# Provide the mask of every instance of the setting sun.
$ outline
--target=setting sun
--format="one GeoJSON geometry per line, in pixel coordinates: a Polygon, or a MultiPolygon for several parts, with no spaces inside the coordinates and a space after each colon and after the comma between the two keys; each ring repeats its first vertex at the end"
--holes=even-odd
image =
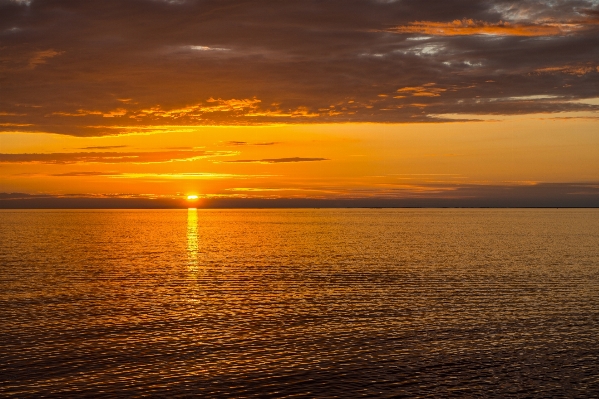
{"type": "Polygon", "coordinates": [[[187,198],[188,201],[194,201],[198,199],[198,196],[196,195],[188,195],[187,198]]]}

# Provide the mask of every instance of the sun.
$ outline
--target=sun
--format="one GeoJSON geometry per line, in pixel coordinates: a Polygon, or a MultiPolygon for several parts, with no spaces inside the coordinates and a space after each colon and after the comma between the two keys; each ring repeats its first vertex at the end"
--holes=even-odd
{"type": "Polygon", "coordinates": [[[196,195],[188,195],[187,198],[188,201],[193,201],[198,200],[199,197],[196,195]]]}

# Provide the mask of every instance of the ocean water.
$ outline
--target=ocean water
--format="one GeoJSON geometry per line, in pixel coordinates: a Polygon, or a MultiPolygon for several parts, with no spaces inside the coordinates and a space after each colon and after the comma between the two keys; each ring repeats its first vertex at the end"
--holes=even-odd
{"type": "Polygon", "coordinates": [[[339,398],[370,397],[599,397],[599,210],[381,210],[180,210],[172,211],[86,210],[0,211],[0,397],[207,397],[339,398]]]}

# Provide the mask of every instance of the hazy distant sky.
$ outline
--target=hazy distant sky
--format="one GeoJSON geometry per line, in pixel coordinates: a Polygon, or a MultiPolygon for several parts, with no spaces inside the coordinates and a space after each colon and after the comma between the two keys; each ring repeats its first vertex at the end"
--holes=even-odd
{"type": "Polygon", "coordinates": [[[599,0],[508,1],[434,0],[253,1],[149,0],[0,0],[0,192],[50,196],[175,198],[197,193],[201,198],[424,198],[470,198],[487,193],[485,187],[546,187],[558,183],[562,196],[596,196],[599,183],[599,0]]]}

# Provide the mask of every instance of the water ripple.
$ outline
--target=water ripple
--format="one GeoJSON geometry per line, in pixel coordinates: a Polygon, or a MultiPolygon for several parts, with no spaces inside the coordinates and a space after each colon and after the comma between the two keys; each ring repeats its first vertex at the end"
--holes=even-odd
{"type": "Polygon", "coordinates": [[[193,210],[185,211],[0,211],[0,397],[227,397],[326,398],[371,397],[598,397],[599,389],[599,210],[193,210]]]}

